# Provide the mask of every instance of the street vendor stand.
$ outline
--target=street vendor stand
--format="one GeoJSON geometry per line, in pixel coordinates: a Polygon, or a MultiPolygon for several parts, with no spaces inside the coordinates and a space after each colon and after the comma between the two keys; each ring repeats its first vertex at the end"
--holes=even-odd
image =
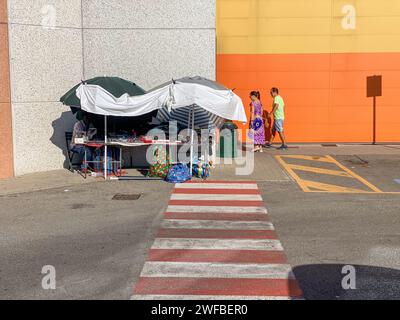
{"type": "MultiPolygon", "coordinates": [[[[233,120],[247,123],[247,119],[242,101],[234,92],[210,80],[199,77],[185,78],[165,84],[145,94],[137,96],[131,96],[125,94],[118,98],[100,86],[83,83],[76,89],[76,95],[80,99],[81,109],[87,112],[104,116],[105,133],[104,142],[105,155],[104,160],[104,176],[107,180],[107,147],[112,144],[108,141],[107,128],[107,116],[126,117],[135,117],[150,113],[156,110],[165,114],[170,115],[169,120],[173,120],[173,115],[174,111],[184,110],[184,114],[187,118],[186,127],[191,130],[190,147],[190,168],[192,170],[194,137],[194,130],[196,123],[196,109],[201,109],[212,118],[233,120]]],[[[125,146],[133,147],[146,144],[133,144],[125,146]]],[[[148,144],[148,145],[161,143],[156,141],[148,144]]],[[[113,144],[122,146],[120,143],[113,144]]]]}

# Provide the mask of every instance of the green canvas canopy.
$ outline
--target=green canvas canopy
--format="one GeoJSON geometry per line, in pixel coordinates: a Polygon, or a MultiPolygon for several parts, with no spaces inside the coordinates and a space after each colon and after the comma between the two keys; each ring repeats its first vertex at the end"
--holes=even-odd
{"type": "Polygon", "coordinates": [[[121,97],[122,95],[127,93],[130,96],[135,96],[142,95],[147,92],[139,86],[132,82],[127,80],[122,79],[118,77],[97,77],[95,78],[83,81],[75,86],[62,96],[59,100],[65,105],[70,106],[73,113],[75,113],[81,108],[81,104],[79,99],[76,95],[76,89],[83,83],[88,84],[97,85],[103,88],[116,97],[121,97]]]}
{"type": "MultiPolygon", "coordinates": [[[[137,96],[142,95],[146,93],[146,91],[132,82],[118,77],[98,77],[83,81],[75,86],[60,98],[60,101],[65,105],[70,106],[73,113],[78,112],[81,108],[81,103],[80,99],[76,95],[76,91],[79,86],[83,83],[84,84],[97,85],[107,91],[115,97],[120,97],[125,94],[127,94],[130,96],[137,96]]],[[[107,115],[104,118],[104,128],[105,132],[104,143],[105,141],[104,150],[104,154],[107,154],[107,115]]],[[[107,179],[107,156],[104,162],[104,175],[105,179],[107,179]]]]}

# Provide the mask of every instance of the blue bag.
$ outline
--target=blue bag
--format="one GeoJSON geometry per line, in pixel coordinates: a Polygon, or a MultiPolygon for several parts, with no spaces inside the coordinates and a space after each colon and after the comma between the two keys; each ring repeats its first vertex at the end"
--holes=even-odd
{"type": "Polygon", "coordinates": [[[195,163],[193,166],[193,174],[194,176],[205,180],[209,177],[210,173],[210,165],[207,163],[195,163]]]}
{"type": "Polygon", "coordinates": [[[167,176],[166,181],[172,183],[182,183],[186,181],[191,180],[191,177],[190,170],[186,164],[179,163],[179,164],[174,165],[169,171],[167,176]]]}
{"type": "Polygon", "coordinates": [[[252,128],[255,132],[256,131],[262,127],[263,125],[263,120],[259,118],[258,118],[254,119],[254,120],[252,124],[252,128]]]}

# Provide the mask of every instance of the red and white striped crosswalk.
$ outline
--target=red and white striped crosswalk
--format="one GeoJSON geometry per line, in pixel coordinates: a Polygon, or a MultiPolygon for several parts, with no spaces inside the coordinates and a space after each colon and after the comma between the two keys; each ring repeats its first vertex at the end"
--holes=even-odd
{"type": "Polygon", "coordinates": [[[259,300],[282,299],[302,299],[302,294],[291,268],[287,263],[280,241],[277,239],[273,225],[268,219],[267,211],[256,183],[249,181],[238,182],[218,181],[207,181],[205,182],[192,182],[176,185],[173,192],[161,226],[135,288],[132,299],[141,300],[194,300],[254,299],[259,300]]]}

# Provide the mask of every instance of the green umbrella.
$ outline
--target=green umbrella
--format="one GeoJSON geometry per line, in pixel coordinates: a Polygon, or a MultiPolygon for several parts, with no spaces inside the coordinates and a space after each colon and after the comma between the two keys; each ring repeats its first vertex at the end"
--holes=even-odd
{"type": "Polygon", "coordinates": [[[82,83],[94,85],[99,85],[113,95],[118,98],[127,93],[131,96],[135,96],[142,95],[146,93],[146,91],[134,83],[133,82],[116,77],[97,77],[92,79],[86,80],[78,84],[61,97],[60,100],[63,104],[71,107],[74,114],[81,108],[80,100],[76,95],[76,90],[82,83]]]}

